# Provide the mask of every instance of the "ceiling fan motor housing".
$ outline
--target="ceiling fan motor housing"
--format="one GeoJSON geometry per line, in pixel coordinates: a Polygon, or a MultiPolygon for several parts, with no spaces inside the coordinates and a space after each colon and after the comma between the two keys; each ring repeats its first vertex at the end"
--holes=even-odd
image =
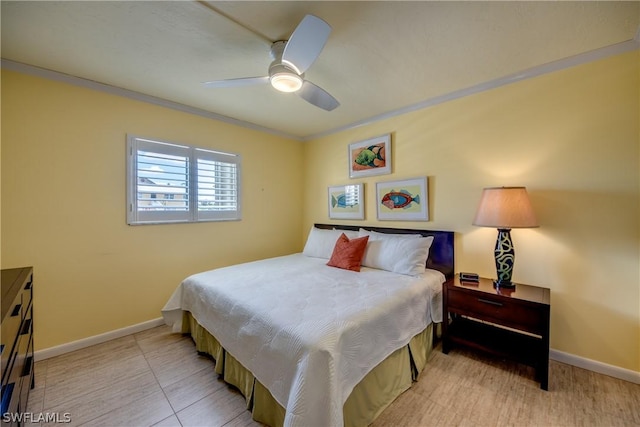
{"type": "Polygon", "coordinates": [[[282,55],[287,42],[285,41],[278,41],[273,43],[271,50],[271,55],[274,59],[269,67],[269,78],[272,86],[276,89],[283,92],[296,92],[302,87],[303,81],[303,74],[298,72],[292,64],[285,63],[282,59],[282,55]]]}
{"type": "Polygon", "coordinates": [[[230,87],[269,83],[277,90],[281,92],[294,92],[307,102],[326,111],[332,111],[341,104],[331,95],[323,89],[311,82],[304,79],[304,74],[319,56],[328,38],[331,28],[324,20],[313,15],[306,15],[298,25],[291,35],[288,40],[279,40],[271,44],[270,52],[273,60],[270,65],[268,76],[236,78],[207,82],[203,83],[208,87],[230,87]]]}

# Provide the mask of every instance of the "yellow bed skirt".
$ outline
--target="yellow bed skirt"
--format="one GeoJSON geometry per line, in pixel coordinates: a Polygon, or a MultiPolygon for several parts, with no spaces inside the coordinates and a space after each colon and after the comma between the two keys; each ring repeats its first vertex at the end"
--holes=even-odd
{"type": "MultiPolygon", "coordinates": [[[[413,338],[408,345],[397,350],[379,364],[356,385],[343,407],[345,427],[367,426],[373,422],[400,394],[408,389],[425,367],[433,346],[433,323],[413,338]]],[[[190,334],[195,343],[197,351],[211,356],[216,361],[215,372],[222,376],[225,382],[234,386],[242,393],[246,400],[247,409],[251,411],[254,420],[273,427],[283,426],[286,410],[274,399],[269,391],[251,373],[220,345],[216,338],[198,323],[189,312],[184,312],[183,333],[190,334]]]]}

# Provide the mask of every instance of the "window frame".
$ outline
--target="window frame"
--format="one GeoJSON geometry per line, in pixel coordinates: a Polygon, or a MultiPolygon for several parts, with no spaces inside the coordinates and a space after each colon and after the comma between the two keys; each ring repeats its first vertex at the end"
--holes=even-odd
{"type": "MultiPolygon", "coordinates": [[[[126,176],[127,195],[126,196],[127,224],[132,225],[159,224],[218,221],[234,221],[241,220],[241,156],[236,153],[230,153],[161,140],[142,137],[128,134],[126,144],[127,169],[126,176]],[[158,154],[181,157],[185,159],[187,171],[184,176],[187,182],[185,189],[185,195],[188,200],[185,210],[139,210],[138,188],[139,172],[138,164],[140,151],[151,152],[158,154]],[[235,196],[235,209],[199,209],[198,204],[199,177],[198,159],[233,165],[235,185],[232,191],[235,196]]],[[[157,200],[151,194],[150,199],[157,200]]],[[[168,200],[176,200],[169,196],[168,200]]]]}

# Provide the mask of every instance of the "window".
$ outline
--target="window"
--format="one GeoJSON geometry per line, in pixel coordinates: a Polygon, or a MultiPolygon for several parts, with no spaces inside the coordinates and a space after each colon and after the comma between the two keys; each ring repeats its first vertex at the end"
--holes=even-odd
{"type": "Polygon", "coordinates": [[[239,185],[240,167],[240,155],[220,152],[132,136],[127,136],[127,221],[129,225],[154,223],[211,221],[222,220],[237,220],[241,218],[239,185]]]}

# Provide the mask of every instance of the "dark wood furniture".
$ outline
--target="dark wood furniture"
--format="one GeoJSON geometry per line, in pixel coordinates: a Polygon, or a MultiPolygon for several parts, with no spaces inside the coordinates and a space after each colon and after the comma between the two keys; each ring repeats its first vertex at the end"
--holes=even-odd
{"type": "MultiPolygon", "coordinates": [[[[20,414],[26,411],[30,388],[34,388],[33,327],[33,269],[30,267],[1,270],[1,312],[2,316],[1,331],[1,352],[0,356],[2,369],[1,409],[3,417],[6,413],[13,414],[20,414]]],[[[3,419],[3,425],[21,425],[20,418],[10,418],[10,422],[5,423],[3,419]]]]}
{"type": "Polygon", "coordinates": [[[542,389],[548,390],[549,347],[550,303],[550,289],[517,283],[514,289],[495,288],[491,279],[480,278],[478,283],[460,282],[458,275],[443,284],[443,337],[442,352],[447,354],[454,343],[481,350],[502,357],[509,358],[536,368],[536,380],[540,382],[542,389]],[[451,317],[451,322],[446,321],[451,317]]]}

